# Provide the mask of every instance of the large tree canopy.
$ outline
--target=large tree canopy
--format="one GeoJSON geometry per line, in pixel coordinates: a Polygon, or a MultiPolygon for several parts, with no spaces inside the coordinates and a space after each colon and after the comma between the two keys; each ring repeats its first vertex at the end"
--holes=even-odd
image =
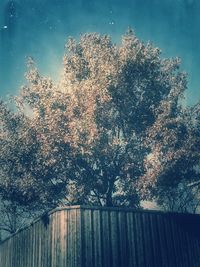
{"type": "Polygon", "coordinates": [[[20,93],[14,100],[16,107],[14,108],[2,101],[0,107],[1,124],[0,129],[0,144],[1,148],[0,161],[1,170],[0,187],[0,192],[2,199],[24,205],[52,207],[62,201],[69,204],[126,205],[137,207],[141,199],[158,195],[165,188],[178,185],[183,180],[189,182],[199,180],[199,162],[200,104],[190,108],[183,105],[183,96],[187,86],[186,75],[179,71],[180,62],[179,58],[167,59],[162,59],[160,50],[149,43],[145,44],[136,38],[135,34],[130,29],[122,38],[121,46],[113,44],[110,37],[97,34],[85,34],[77,41],[71,38],[68,41],[63,62],[63,71],[59,82],[55,83],[52,79],[41,76],[34,63],[30,60],[27,75],[27,85],[22,88],[20,93]]]}

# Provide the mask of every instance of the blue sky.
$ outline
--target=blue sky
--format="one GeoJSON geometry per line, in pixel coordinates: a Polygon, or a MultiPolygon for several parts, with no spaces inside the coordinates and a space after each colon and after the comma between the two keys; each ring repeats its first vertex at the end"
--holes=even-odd
{"type": "Polygon", "coordinates": [[[170,57],[179,56],[182,60],[182,69],[188,73],[188,90],[186,94],[188,104],[193,104],[200,100],[200,15],[200,0],[81,0],[16,0],[14,1],[2,0],[0,2],[0,96],[4,98],[9,94],[17,94],[20,86],[24,84],[24,73],[26,69],[25,62],[27,56],[32,56],[35,60],[42,74],[46,75],[50,75],[57,79],[62,65],[62,58],[64,51],[64,45],[69,35],[78,38],[79,34],[87,32],[98,32],[111,35],[114,42],[119,42],[122,34],[126,31],[128,27],[132,27],[139,38],[145,42],[149,40],[163,51],[163,57],[170,57]]]}

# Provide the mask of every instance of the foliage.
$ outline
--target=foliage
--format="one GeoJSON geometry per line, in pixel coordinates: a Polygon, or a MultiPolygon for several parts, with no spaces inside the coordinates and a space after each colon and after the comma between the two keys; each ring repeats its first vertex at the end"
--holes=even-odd
{"type": "Polygon", "coordinates": [[[0,241],[5,238],[9,236],[10,234],[14,234],[15,232],[23,227],[32,221],[33,219],[34,218],[40,214],[38,211],[36,212],[20,206],[19,205],[18,203],[13,203],[10,201],[2,201],[1,199],[0,206],[0,241]]]}
{"type": "Polygon", "coordinates": [[[188,185],[187,181],[183,181],[176,186],[160,187],[158,193],[157,192],[158,197],[157,202],[165,211],[177,212],[186,213],[198,213],[199,211],[200,199],[199,192],[199,188],[197,187],[192,188],[188,185]]]}
{"type": "Polygon", "coordinates": [[[59,82],[55,84],[50,78],[42,77],[34,63],[30,59],[26,86],[22,87],[20,94],[14,100],[16,107],[13,111],[8,104],[1,102],[0,108],[1,124],[0,128],[1,164],[0,194],[4,200],[16,201],[21,205],[40,206],[52,207],[61,202],[71,204],[120,205],[126,205],[138,207],[140,199],[150,197],[158,192],[158,187],[164,184],[178,184],[186,173],[191,169],[195,175],[187,175],[188,181],[198,179],[194,166],[199,165],[199,104],[192,108],[182,106],[183,95],[187,87],[186,75],[179,71],[180,62],[179,58],[169,59],[162,59],[160,50],[149,43],[145,44],[136,38],[135,34],[130,30],[122,37],[122,44],[118,46],[112,43],[110,37],[97,34],[84,34],[78,42],[70,38],[66,46],[66,51],[63,62],[63,71],[59,82]],[[172,175],[175,169],[177,174],[172,175]]]}

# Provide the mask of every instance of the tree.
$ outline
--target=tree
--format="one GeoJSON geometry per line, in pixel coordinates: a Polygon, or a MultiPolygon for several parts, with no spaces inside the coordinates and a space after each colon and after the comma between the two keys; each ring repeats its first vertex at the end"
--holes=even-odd
{"type": "MultiPolygon", "coordinates": [[[[121,46],[113,44],[110,37],[97,34],[86,34],[81,37],[79,42],[69,37],[63,62],[63,71],[59,82],[55,84],[50,78],[42,77],[34,63],[30,59],[26,86],[22,87],[20,94],[13,99],[17,107],[13,109],[7,104],[1,101],[0,110],[1,117],[0,136],[1,153],[0,162],[1,169],[0,192],[3,199],[15,201],[22,205],[34,207],[52,207],[61,202],[70,204],[121,205],[138,207],[141,199],[154,196],[158,193],[159,187],[167,184],[176,185],[181,181],[183,174],[192,169],[199,164],[199,103],[194,107],[184,107],[182,103],[183,95],[187,87],[186,75],[179,71],[180,62],[179,58],[169,59],[162,59],[160,50],[149,43],[145,44],[137,39],[133,31],[129,30],[123,37],[121,46]],[[176,175],[170,176],[176,168],[177,171],[176,175]],[[177,169],[182,164],[184,168],[177,169]]],[[[188,181],[195,181],[197,176],[187,176],[188,181]]]]}
{"type": "Polygon", "coordinates": [[[197,187],[191,189],[186,181],[183,181],[176,186],[161,187],[159,190],[157,202],[165,211],[177,212],[188,213],[198,213],[198,210],[200,203],[199,188],[195,188],[197,187]]]}
{"type": "Polygon", "coordinates": [[[149,132],[151,138],[155,141],[151,143],[152,149],[152,153],[146,158],[146,169],[147,171],[143,179],[148,176],[149,181],[156,181],[156,188],[153,189],[153,195],[155,200],[168,211],[189,212],[196,213],[199,206],[199,186],[200,177],[199,160],[200,120],[199,121],[200,115],[199,103],[192,107],[182,108],[178,112],[176,116],[170,118],[165,116],[152,127],[149,132]]]}
{"type": "Polygon", "coordinates": [[[8,236],[14,233],[32,221],[35,217],[39,215],[39,213],[32,210],[25,209],[24,207],[20,207],[18,203],[12,203],[8,201],[1,201],[0,204],[0,241],[8,236]]]}

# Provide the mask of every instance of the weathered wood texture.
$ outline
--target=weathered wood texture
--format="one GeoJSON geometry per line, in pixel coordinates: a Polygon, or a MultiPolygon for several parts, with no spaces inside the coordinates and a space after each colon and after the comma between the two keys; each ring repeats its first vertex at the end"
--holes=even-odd
{"type": "Polygon", "coordinates": [[[192,215],[169,213],[137,211],[129,209],[109,208],[99,208],[80,206],[73,206],[54,210],[48,214],[49,220],[44,218],[36,220],[33,224],[17,233],[3,242],[0,246],[0,267],[104,267],[200,267],[200,215],[192,215]]]}

